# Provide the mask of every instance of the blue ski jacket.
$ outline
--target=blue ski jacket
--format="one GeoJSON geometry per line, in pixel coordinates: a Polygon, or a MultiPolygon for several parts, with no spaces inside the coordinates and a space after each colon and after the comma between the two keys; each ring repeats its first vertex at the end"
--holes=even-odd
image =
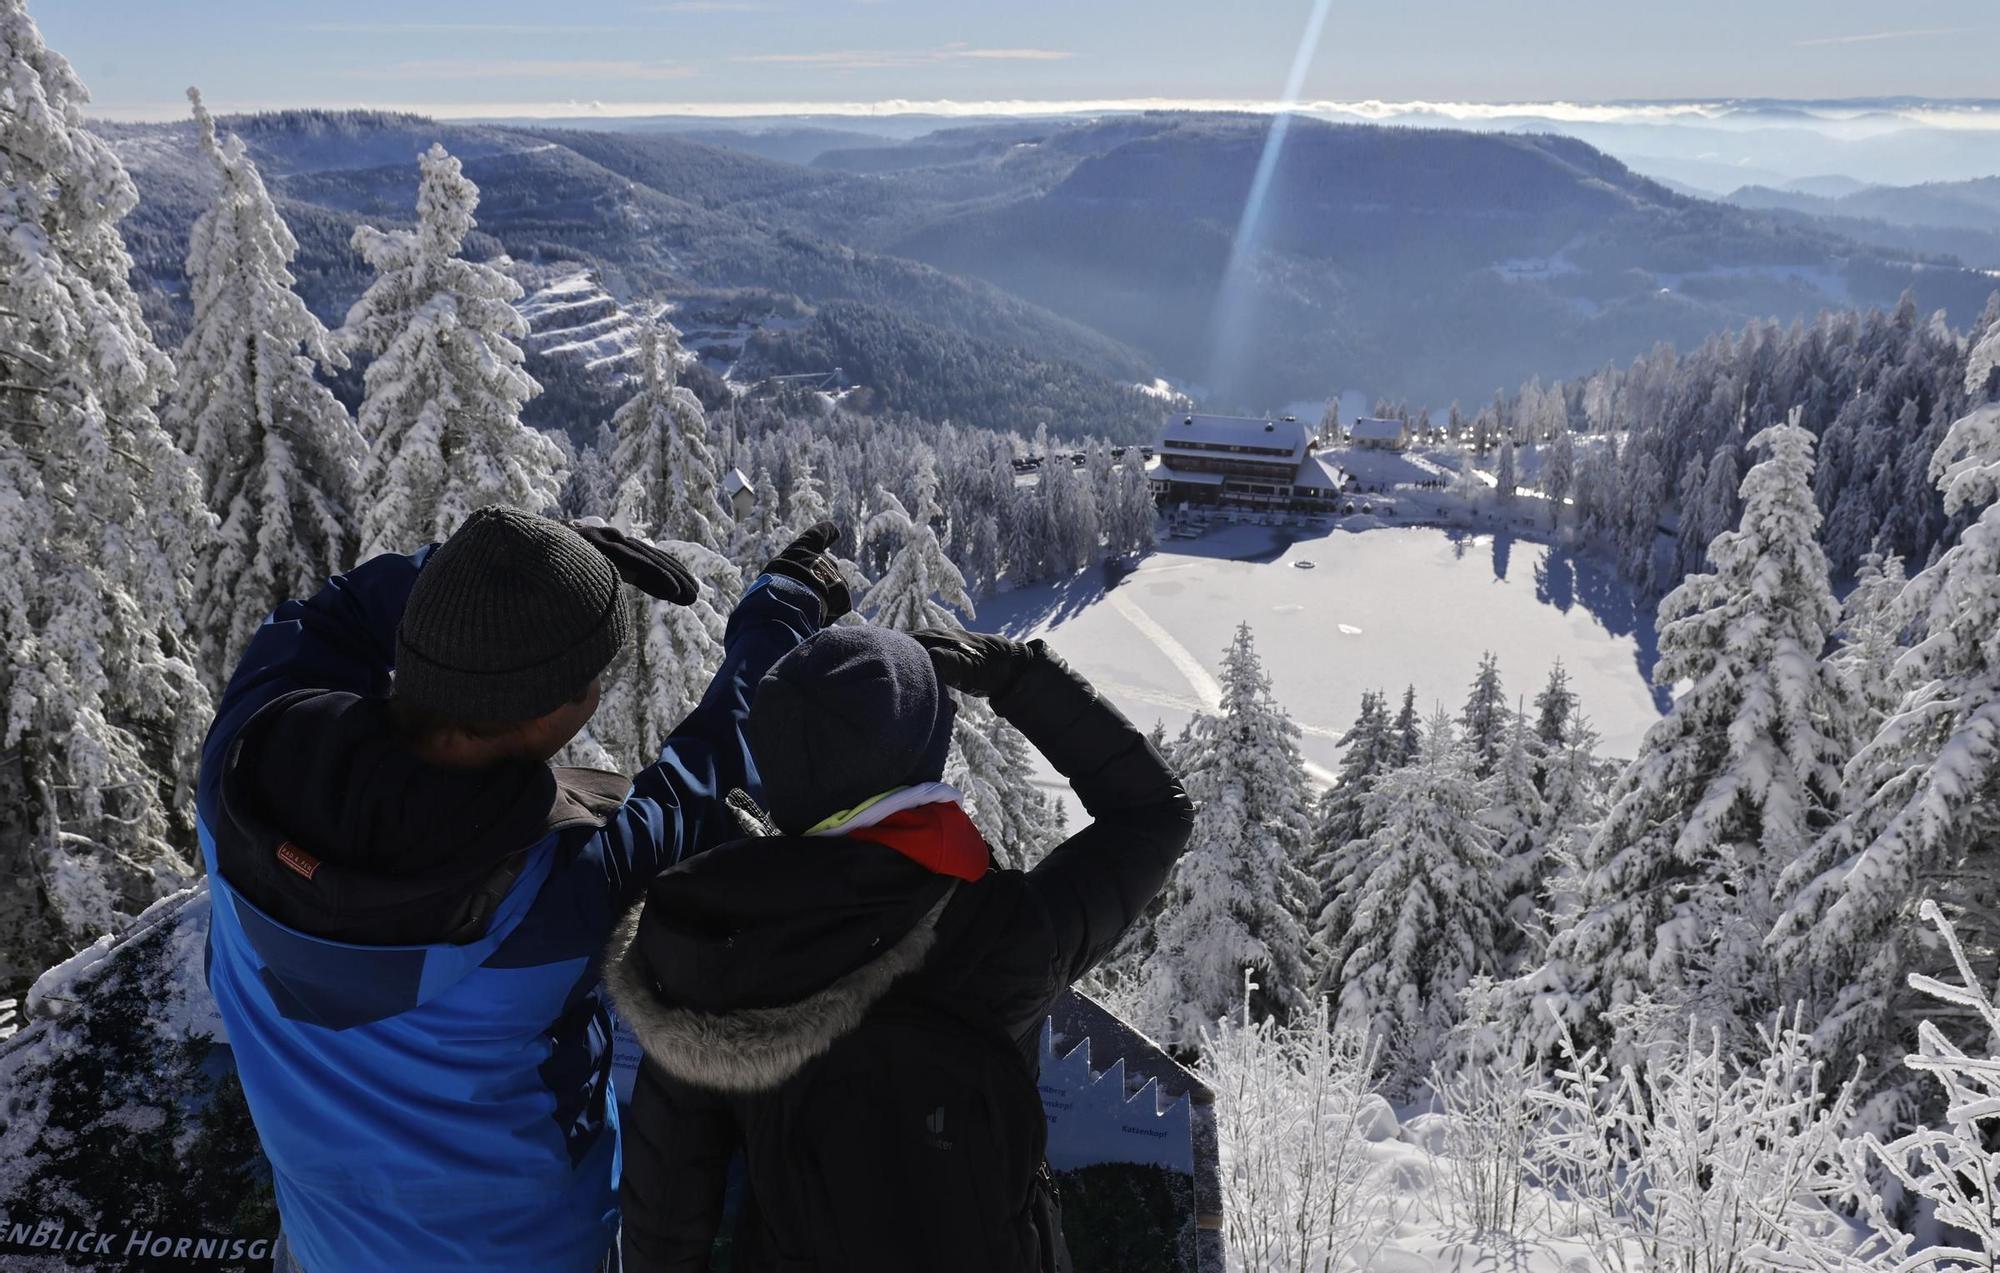
{"type": "Polygon", "coordinates": [[[617,916],[659,870],[735,834],[723,799],[731,788],[759,789],[741,729],[756,685],[770,665],[819,627],[820,602],[804,584],[765,575],[752,586],[728,621],[723,665],[699,705],[636,780],[533,763],[474,773],[428,767],[396,742],[387,714],[395,629],[428,550],[372,558],[313,597],[281,606],[258,632],[224,693],[203,750],[198,789],[199,834],[213,893],[208,976],[274,1180],[281,1219],[295,1255],[313,1273],[369,1269],[596,1270],[615,1240],[620,1163],[617,1111],[610,1087],[611,1025],[600,986],[601,953],[617,916]]]}

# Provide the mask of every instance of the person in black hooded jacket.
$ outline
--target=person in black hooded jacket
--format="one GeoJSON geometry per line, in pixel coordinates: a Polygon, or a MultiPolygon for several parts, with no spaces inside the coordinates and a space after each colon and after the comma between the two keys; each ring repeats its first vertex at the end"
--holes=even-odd
{"type": "Polygon", "coordinates": [[[1047,1127],[1031,1068],[1042,1022],[1059,996],[1111,950],[1167,880],[1189,837],[1193,808],[1175,775],[1145,736],[1043,644],[961,632],[842,627],[818,633],[780,661],[759,685],[746,728],[769,819],[752,835],[717,847],[658,876],[615,934],[605,964],[608,989],[646,1051],[632,1105],[621,1192],[623,1257],[631,1270],[706,1270],[722,1224],[732,1156],[743,1153],[748,1183],[730,1246],[735,1270],[1042,1270],[1068,1267],[1043,1155],[1047,1127]],[[1067,778],[1093,821],[1026,872],[992,869],[987,848],[941,779],[955,709],[946,688],[983,696],[1067,778]]]}

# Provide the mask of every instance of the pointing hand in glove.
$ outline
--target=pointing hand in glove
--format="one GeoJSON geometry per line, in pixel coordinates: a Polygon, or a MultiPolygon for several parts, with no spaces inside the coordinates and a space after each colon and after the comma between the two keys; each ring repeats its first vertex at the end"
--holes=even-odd
{"type": "Polygon", "coordinates": [[[822,623],[828,624],[852,610],[852,598],[832,553],[843,537],[841,529],[832,522],[821,522],[801,534],[764,568],[764,573],[789,578],[811,587],[822,602],[822,623]]]}
{"type": "Polygon", "coordinates": [[[679,605],[690,605],[699,595],[698,583],[684,565],[665,550],[602,523],[601,519],[592,518],[569,523],[573,530],[608,560],[623,581],[658,599],[679,605]]]}

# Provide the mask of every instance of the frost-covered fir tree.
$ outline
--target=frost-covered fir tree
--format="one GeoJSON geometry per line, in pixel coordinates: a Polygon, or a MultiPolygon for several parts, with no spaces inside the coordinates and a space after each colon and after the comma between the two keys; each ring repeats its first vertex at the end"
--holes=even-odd
{"type": "Polygon", "coordinates": [[[1534,735],[1538,748],[1545,756],[1561,746],[1578,701],[1575,693],[1570,686],[1568,672],[1558,658],[1552,665],[1548,679],[1534,701],[1535,714],[1534,735]]]}
{"type": "Polygon", "coordinates": [[[1820,517],[1811,494],[1813,438],[1794,422],[1767,427],[1751,443],[1763,457],[1744,478],[1742,526],[1717,538],[1708,551],[1715,572],[1691,576],[1660,604],[1658,684],[1688,683],[1668,715],[1651,728],[1611,795],[1611,808],[1586,851],[1577,885],[1580,913],[1552,941],[1545,965],[1516,985],[1534,1003],[1532,1029],[1545,1036],[1557,1010],[1583,1045],[1607,1043],[1608,1011],[1646,997],[1731,1031],[1742,1031],[1768,1008],[1770,976],[1761,944],[1769,923],[1771,885],[1836,814],[1850,709],[1839,680],[1819,659],[1837,616],[1817,535],[1820,517]]]}
{"type": "Polygon", "coordinates": [[[1095,561],[1100,549],[1101,531],[1096,491],[1076,470],[1067,456],[1050,453],[1046,425],[1037,430],[1036,445],[1044,460],[1039,472],[1036,490],[1043,509],[1042,523],[1049,537],[1047,549],[1050,572],[1058,576],[1069,575],[1095,561]]]}
{"type": "Polygon", "coordinates": [[[1388,1091],[1400,1097],[1427,1073],[1460,1015],[1460,996],[1475,977],[1493,974],[1503,901],[1497,883],[1501,867],[1490,830],[1480,819],[1481,793],[1450,720],[1440,711],[1426,726],[1423,752],[1414,764],[1385,775],[1376,794],[1384,808],[1379,827],[1366,843],[1367,868],[1362,872],[1346,930],[1334,936],[1329,984],[1336,997],[1338,1020],[1381,1039],[1388,1091]]]}
{"type": "Polygon", "coordinates": [[[1493,773],[1506,746],[1510,727],[1510,712],[1506,705],[1496,656],[1490,651],[1483,654],[1459,721],[1462,742],[1468,753],[1475,778],[1484,779],[1493,773]]]}
{"type": "Polygon", "coordinates": [[[213,528],[191,466],[153,412],[174,371],[145,329],[118,223],[137,202],[133,185],[109,147],[84,127],[85,88],[62,56],[48,49],[20,0],[0,0],[0,440],[0,735],[0,870],[13,894],[0,916],[0,984],[14,983],[62,957],[190,878],[191,792],[197,748],[210,714],[188,623],[195,555],[213,528]]]}
{"type": "Polygon", "coordinates": [[[351,562],[358,537],[356,486],[366,446],[347,410],[314,375],[315,366],[334,370],[348,365],[324,327],[292,289],[296,241],[279,215],[240,139],[219,137],[197,91],[189,89],[199,140],[218,181],[216,198],[191,229],[186,267],[192,304],[191,327],[177,354],[177,382],[163,417],[191,458],[219,532],[198,558],[194,622],[202,640],[203,671],[211,687],[228,678],[257,626],[283,599],[308,596],[351,562]]]}
{"type": "Polygon", "coordinates": [[[1856,705],[1856,737],[1868,739],[1896,708],[1899,696],[1894,668],[1903,651],[1906,620],[1899,603],[1907,580],[1902,558],[1892,553],[1870,552],[1861,557],[1853,588],[1844,601],[1838,633],[1842,645],[1829,657],[1848,679],[1856,705]]]}
{"type": "Polygon", "coordinates": [[[478,192],[457,161],[436,143],[422,157],[415,230],[386,230],[364,225],[356,229],[352,242],[377,275],[349,312],[341,337],[348,348],[371,352],[359,422],[370,448],[360,485],[371,501],[362,521],[362,557],[445,539],[474,508],[496,502],[540,513],[554,505],[564,477],[561,450],[552,440],[521,422],[521,406],[540,389],[523,368],[522,340],[528,327],[511,303],[523,294],[520,285],[492,265],[464,260],[458,254],[474,223],[478,192]]]}
{"type": "MultiPolygon", "coordinates": [[[[1944,951],[1917,918],[1923,900],[1935,899],[1966,938],[1980,979],[1990,984],[2000,943],[2000,402],[1979,405],[1950,427],[1930,466],[1950,514],[1973,519],[1950,549],[1908,582],[1899,610],[1923,635],[1894,665],[1897,706],[1847,767],[1848,812],[1782,882],[1791,904],[1773,934],[1785,964],[1822,1009],[1817,1039],[1840,1055],[1897,1056],[1920,1013],[1904,980],[1907,972],[1936,973],[1947,967],[1944,951]]],[[[1967,385],[1975,400],[1988,387],[1967,385]]]]}
{"type": "Polygon", "coordinates": [[[1513,435],[1509,434],[1501,442],[1496,463],[1495,489],[1498,502],[1508,504],[1514,500],[1518,486],[1516,451],[1513,435]]]}
{"type": "MultiPolygon", "coordinates": [[[[613,508],[619,483],[613,464],[617,436],[607,420],[598,425],[592,442],[576,448],[558,503],[556,516],[568,519],[588,517],[606,517],[613,508]]],[[[556,436],[559,446],[564,440],[556,436]]]]}
{"type": "Polygon", "coordinates": [[[1318,860],[1325,861],[1325,854],[1367,835],[1366,811],[1377,777],[1397,764],[1397,748],[1387,711],[1385,698],[1380,690],[1365,690],[1355,722],[1340,739],[1341,759],[1333,782],[1320,800],[1315,840],[1320,847],[1318,860]]]}
{"type": "Polygon", "coordinates": [[[897,545],[886,569],[868,591],[862,603],[873,622],[900,630],[963,626],[956,615],[972,618],[977,614],[960,571],[946,554],[933,526],[941,515],[934,470],[927,481],[920,478],[917,485],[919,503],[913,512],[887,490],[878,490],[866,533],[869,537],[884,536],[897,545]]]}
{"type": "Polygon", "coordinates": [[[1548,811],[1536,778],[1541,755],[1537,737],[1529,730],[1525,711],[1513,714],[1506,746],[1481,788],[1481,820],[1494,834],[1493,848],[1499,862],[1496,880],[1503,922],[1495,928],[1496,952],[1502,972],[1516,972],[1523,954],[1531,952],[1530,936],[1539,930],[1538,914],[1550,865],[1544,840],[1549,828],[1548,811]]]}
{"type": "Polygon", "coordinates": [[[1156,541],[1157,512],[1152,491],[1137,449],[1128,448],[1125,456],[1108,478],[1100,501],[1107,541],[1116,552],[1141,553],[1153,548],[1156,541]]]}
{"type": "Polygon", "coordinates": [[[624,530],[649,538],[679,558],[703,586],[695,603],[679,607],[624,588],[619,602],[630,607],[634,646],[606,680],[601,703],[588,731],[622,769],[635,770],[650,761],[668,734],[694,707],[720,663],[726,614],[743,587],[737,567],[710,542],[722,531],[689,492],[705,489],[713,467],[704,412],[691,393],[675,382],[674,348],[650,324],[641,337],[632,395],[613,416],[613,471],[624,476],[613,503],[611,522],[624,530]],[[682,531],[706,537],[695,541],[679,537],[682,531]]]}
{"type": "Polygon", "coordinates": [[[1305,1009],[1313,988],[1316,954],[1310,928],[1319,908],[1316,888],[1307,868],[1311,844],[1308,783],[1298,745],[1299,729],[1275,699],[1247,623],[1239,626],[1221,668],[1222,699],[1218,713],[1197,715],[1173,756],[1197,811],[1189,846],[1166,889],[1152,936],[1155,954],[1142,968],[1138,993],[1143,1023],[1169,1044],[1193,1046],[1201,1029],[1242,1004],[1245,969],[1252,970],[1251,1012],[1281,1018],[1305,1009]]]}
{"type": "Polygon", "coordinates": [[[1536,912],[1531,918],[1519,907],[1510,913],[1527,927],[1529,948],[1539,956],[1545,953],[1550,934],[1565,929],[1581,908],[1580,891],[1585,850],[1604,814],[1604,765],[1596,753],[1599,737],[1578,703],[1574,705],[1556,744],[1543,744],[1538,762],[1538,785],[1541,792],[1541,825],[1536,837],[1541,857],[1542,882],[1534,901],[1536,912]]]}
{"type": "Polygon", "coordinates": [[[1573,435],[1566,423],[1555,431],[1543,457],[1541,473],[1541,486],[1550,503],[1552,523],[1559,520],[1567,500],[1574,491],[1576,461],[1573,435]]]}
{"type": "Polygon", "coordinates": [[[1374,796],[1378,778],[1397,765],[1397,746],[1391,731],[1384,695],[1378,690],[1364,691],[1356,721],[1340,740],[1343,750],[1334,783],[1320,796],[1315,813],[1311,873],[1323,899],[1315,930],[1324,946],[1330,949],[1337,934],[1344,929],[1358,881],[1355,873],[1362,868],[1361,844],[1374,830],[1372,816],[1379,808],[1374,796]]]}
{"type": "Polygon", "coordinates": [[[618,498],[619,515],[636,522],[635,510],[646,510],[646,531],[656,539],[692,543],[717,553],[727,552],[732,526],[721,501],[721,468],[705,412],[692,391],[677,383],[678,342],[670,330],[657,323],[648,323],[641,333],[638,354],[638,381],[633,395],[613,420],[620,439],[614,466],[623,479],[618,498]],[[643,427],[633,417],[646,416],[643,427]]]}
{"type": "Polygon", "coordinates": [[[1406,686],[1399,711],[1391,724],[1392,752],[1393,764],[1398,767],[1413,763],[1420,754],[1422,745],[1422,724],[1418,713],[1414,685],[1406,686]]]}
{"type": "MultiPolygon", "coordinates": [[[[946,781],[964,793],[966,809],[1002,865],[1025,866],[1053,841],[1060,824],[1060,811],[1034,784],[1029,746],[983,699],[958,695],[946,781]]],[[[867,590],[864,604],[874,622],[900,630],[962,627],[961,619],[977,617],[962,575],[946,554],[932,525],[940,516],[935,468],[920,470],[916,485],[919,503],[913,515],[892,493],[878,491],[868,533],[887,536],[899,544],[881,578],[867,590]]]]}
{"type": "Polygon", "coordinates": [[[789,524],[798,527],[809,527],[831,518],[831,509],[827,502],[824,483],[818,478],[809,449],[799,454],[793,464],[791,480],[785,493],[784,516],[789,524]]]}

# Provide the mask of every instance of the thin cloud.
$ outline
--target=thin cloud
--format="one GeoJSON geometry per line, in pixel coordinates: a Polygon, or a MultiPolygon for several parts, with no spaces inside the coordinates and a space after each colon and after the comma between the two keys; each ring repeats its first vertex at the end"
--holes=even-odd
{"type": "Polygon", "coordinates": [[[645,12],[681,15],[706,14],[741,14],[771,12],[778,6],[758,0],[676,0],[676,2],[655,4],[646,7],[645,12]]]}
{"type": "Polygon", "coordinates": [[[531,24],[420,22],[315,22],[301,25],[296,29],[314,33],[357,34],[505,34],[534,35],[619,32],[640,29],[635,27],[593,24],[531,24]]]}
{"type": "MultiPolygon", "coordinates": [[[[936,99],[698,101],[537,99],[439,101],[396,97],[366,102],[366,107],[453,119],[637,117],[725,118],[828,117],[865,118],[903,115],[1048,117],[1155,111],[1262,113],[1287,112],[1337,120],[1414,124],[1433,127],[1527,118],[1569,122],[1698,123],[1740,111],[1742,102],[1689,100],[1623,104],[1558,102],[1473,103],[1444,101],[1310,100],[1283,102],[1262,98],[936,99]]],[[[2000,133],[2000,110],[1928,101],[1887,111],[1917,127],[2000,133]]],[[[93,101],[92,117],[129,121],[182,120],[186,115],[185,100],[172,98],[155,101],[93,101]]],[[[217,114],[284,108],[352,109],[362,104],[350,97],[210,101],[217,114]]],[[[1804,126],[1833,129],[1858,113],[1881,115],[1882,107],[1827,103],[1807,109],[1804,126]]]]}
{"type": "Polygon", "coordinates": [[[1983,29],[1972,27],[1951,27],[1893,30],[1851,35],[1820,37],[1795,41],[1793,46],[1802,48],[1846,45],[1949,36],[1973,33],[1983,29]]]}
{"type": "Polygon", "coordinates": [[[648,81],[687,79],[699,74],[695,68],[677,63],[621,59],[440,59],[404,61],[381,68],[356,68],[343,73],[353,78],[451,80],[492,79],[537,79],[571,77],[584,77],[597,80],[648,81]]]}
{"type": "Polygon", "coordinates": [[[899,69],[964,60],[1028,62],[1068,60],[1076,56],[1073,51],[1038,48],[976,48],[953,44],[931,49],[909,50],[841,50],[800,53],[768,53],[736,56],[730,60],[742,63],[816,66],[839,70],[899,69]]]}

